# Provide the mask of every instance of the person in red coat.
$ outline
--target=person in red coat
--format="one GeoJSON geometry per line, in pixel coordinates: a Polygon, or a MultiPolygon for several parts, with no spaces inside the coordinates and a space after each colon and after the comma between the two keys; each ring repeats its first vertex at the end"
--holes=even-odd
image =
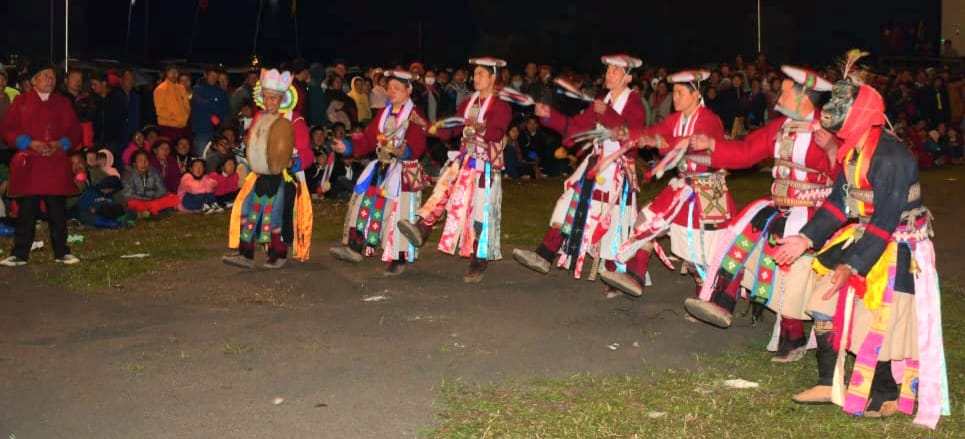
{"type": "Polygon", "coordinates": [[[809,221],[830,193],[837,168],[835,161],[836,144],[830,133],[820,127],[820,109],[832,88],[832,84],[811,71],[791,66],[783,66],[782,70],[789,76],[783,82],[776,108],[784,116],[776,118],[741,141],[719,141],[697,135],[692,149],[711,150],[711,166],[722,169],[743,169],[768,159],[773,159],[771,195],[749,204],[735,217],[708,268],[708,279],[703,286],[700,298],[687,298],[685,308],[698,319],[720,327],[729,327],[740,287],[747,289],[756,302],[767,306],[779,315],[779,344],[774,339],[769,349],[777,351],[771,361],[780,362],[798,361],[806,352],[806,342],[803,320],[812,320],[805,312],[806,296],[813,281],[812,256],[803,257],[785,269],[774,270],[773,256],[777,248],[776,241],[785,236],[793,236],[809,221]]]}
{"type": "MultiPolygon", "coordinates": [[[[653,171],[659,177],[665,169],[677,164],[679,173],[652,201],[641,209],[632,237],[621,245],[618,251],[618,260],[625,261],[635,257],[643,260],[639,263],[646,266],[651,249],[655,249],[669,267],[669,262],[663,256],[663,251],[656,245],[655,238],[669,232],[672,252],[697,273],[699,283],[703,277],[703,268],[713,253],[714,243],[736,209],[726,187],[725,174],[711,169],[708,151],[690,152],[689,147],[693,134],[704,134],[715,139],[724,140],[723,125],[719,117],[702,104],[700,82],[710,77],[708,71],[684,71],[671,76],[675,112],[656,125],[630,134],[643,147],[656,147],[664,158],[653,171]]],[[[643,287],[638,280],[626,274],[615,271],[607,271],[601,274],[601,280],[613,287],[632,295],[639,295],[643,287]]]]}
{"type": "Polygon", "coordinates": [[[389,264],[384,275],[391,276],[402,274],[407,263],[414,262],[417,256],[415,247],[397,228],[398,219],[414,220],[416,210],[421,204],[421,193],[425,179],[420,161],[426,150],[426,123],[423,115],[411,100],[413,75],[403,70],[391,70],[384,73],[389,79],[387,87],[388,103],[367,126],[365,132],[354,135],[349,145],[337,139],[333,147],[335,152],[348,156],[365,157],[375,152],[377,159],[370,161],[359,177],[350,201],[343,234],[343,245],[329,250],[337,259],[354,263],[361,262],[363,255],[373,254],[379,249],[383,249],[381,259],[389,264]]]}
{"type": "Polygon", "coordinates": [[[489,260],[501,260],[500,238],[503,156],[504,138],[512,117],[510,105],[499,98],[496,92],[497,70],[507,64],[504,60],[486,57],[470,59],[470,63],[476,65],[473,77],[475,92],[459,105],[457,113],[464,123],[454,127],[440,128],[440,124],[433,124],[428,133],[445,140],[462,137],[462,144],[457,156],[444,169],[432,194],[412,220],[403,219],[398,222],[399,231],[417,247],[423,245],[433,226],[445,212],[446,220],[438,250],[470,258],[470,267],[462,279],[468,283],[481,282],[489,260]]]}
{"type": "MultiPolygon", "coordinates": [[[[600,247],[594,266],[595,270],[617,271],[625,273],[643,286],[646,275],[646,265],[638,258],[633,258],[630,264],[621,264],[616,259],[617,245],[629,238],[636,216],[636,196],[637,188],[634,161],[638,151],[632,143],[624,146],[619,140],[595,141],[573,175],[565,181],[564,192],[555,205],[544,240],[536,250],[514,249],[514,258],[523,265],[540,273],[548,274],[552,261],[558,259],[558,267],[573,269],[575,278],[580,279],[585,259],[591,248],[600,247]],[[597,263],[601,260],[605,263],[601,266],[597,263]]],[[[537,104],[535,114],[541,118],[544,125],[558,132],[565,139],[594,128],[599,125],[614,132],[641,131],[646,125],[647,113],[638,94],[628,88],[632,75],[632,69],[642,65],[642,60],[623,54],[601,57],[602,62],[606,65],[605,84],[609,92],[574,117],[567,117],[545,104],[537,104]]],[[[609,299],[623,294],[608,286],[605,292],[609,299]]],[[[596,277],[596,272],[590,274],[591,279],[596,277]]]]}
{"type": "Polygon", "coordinates": [[[50,233],[56,263],[75,264],[80,260],[71,254],[67,244],[66,207],[67,196],[76,194],[79,190],[75,184],[68,152],[75,145],[80,145],[82,137],[80,125],[69,100],[54,92],[56,77],[53,66],[32,66],[30,70],[32,90],[22,94],[15,99],[0,125],[0,132],[7,145],[15,145],[18,150],[10,163],[10,181],[8,192],[9,196],[19,198],[19,214],[12,255],[0,262],[4,266],[21,266],[26,264],[35,235],[35,223],[40,210],[41,199],[45,204],[50,226],[50,233]]]}

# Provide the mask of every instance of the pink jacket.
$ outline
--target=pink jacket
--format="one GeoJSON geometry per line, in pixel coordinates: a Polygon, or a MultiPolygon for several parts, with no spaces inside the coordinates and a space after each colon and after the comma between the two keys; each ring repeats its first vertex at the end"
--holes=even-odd
{"type": "Polygon", "coordinates": [[[135,152],[140,149],[142,149],[150,153],[151,149],[150,145],[145,141],[142,146],[138,146],[135,142],[130,142],[122,153],[122,162],[124,166],[130,166],[135,152]]]}
{"type": "Polygon", "coordinates": [[[236,173],[230,176],[226,176],[217,172],[208,173],[208,178],[213,179],[217,184],[213,194],[216,196],[221,196],[235,192],[240,189],[240,184],[239,175],[236,173]]]}
{"type": "MultiPolygon", "coordinates": [[[[216,186],[217,186],[217,182],[208,175],[203,176],[200,180],[195,178],[192,174],[187,173],[182,176],[178,189],[177,195],[179,200],[183,202],[185,194],[193,194],[197,195],[204,194],[213,194],[216,186]]],[[[179,204],[179,210],[182,211],[189,211],[183,207],[183,204],[179,204]]]]}

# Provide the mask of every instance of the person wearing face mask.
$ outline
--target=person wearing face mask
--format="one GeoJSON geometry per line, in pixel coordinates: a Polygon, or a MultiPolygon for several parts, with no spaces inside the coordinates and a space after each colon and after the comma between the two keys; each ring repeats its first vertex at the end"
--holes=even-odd
{"type": "MultiPolygon", "coordinates": [[[[626,148],[617,139],[594,143],[574,173],[564,183],[564,192],[557,202],[550,219],[550,226],[537,250],[513,249],[514,258],[522,265],[544,275],[548,273],[554,261],[561,268],[572,270],[576,279],[581,279],[587,256],[591,256],[593,268],[588,278],[594,279],[597,271],[616,271],[625,272],[642,284],[646,274],[645,258],[625,265],[616,261],[616,246],[629,237],[636,214],[637,179],[633,162],[637,154],[637,148],[626,148]],[[591,250],[598,247],[599,255],[592,255],[591,250]]],[[[605,56],[600,59],[606,67],[605,84],[609,92],[601,99],[595,101],[575,117],[567,117],[545,104],[536,104],[535,115],[541,119],[543,124],[568,139],[574,135],[600,125],[614,131],[639,130],[645,126],[647,115],[639,95],[628,88],[632,69],[642,66],[642,60],[623,54],[605,56]]],[[[620,297],[621,293],[607,285],[605,292],[607,298],[620,297]]]]}
{"type": "Polygon", "coordinates": [[[56,79],[54,67],[35,63],[30,68],[27,75],[31,80],[32,89],[21,94],[14,101],[0,124],[0,132],[6,144],[16,147],[18,151],[10,161],[10,178],[7,194],[12,197],[16,197],[19,205],[19,213],[11,256],[0,261],[0,265],[10,267],[26,265],[35,236],[36,223],[40,210],[40,201],[45,202],[55,262],[73,265],[81,260],[71,254],[67,245],[66,206],[67,197],[78,193],[67,152],[75,145],[80,145],[82,134],[80,124],[69,100],[54,92],[56,79]]]}
{"type": "Polygon", "coordinates": [[[810,249],[816,250],[813,267],[817,275],[805,309],[815,320],[815,330],[818,335],[818,385],[791,397],[796,403],[832,403],[842,406],[845,413],[872,418],[888,417],[900,412],[910,415],[918,405],[914,423],[934,430],[941,416],[950,415],[948,382],[941,331],[940,289],[932,240],[931,214],[923,204],[918,169],[912,155],[887,128],[884,101],[875,89],[862,83],[853,66],[865,53],[855,50],[848,53],[843,71],[847,79],[834,84],[830,100],[821,113],[821,126],[834,133],[841,142],[834,157],[841,167],[830,195],[799,233],[780,240],[775,260],[780,266],[790,265],[810,249]],[[849,352],[856,354],[850,380],[845,386],[845,358],[849,352]]]}
{"type": "Polygon", "coordinates": [[[388,88],[389,103],[366,128],[364,132],[353,136],[351,144],[337,139],[333,144],[333,151],[346,156],[365,157],[375,152],[377,159],[370,161],[359,177],[350,201],[343,231],[343,246],[333,247],[329,250],[337,259],[353,263],[360,263],[364,256],[377,254],[381,248],[381,260],[387,263],[386,276],[400,275],[405,269],[407,263],[413,263],[417,257],[417,249],[400,233],[396,223],[401,218],[413,219],[419,206],[425,177],[420,160],[426,149],[426,121],[410,99],[413,77],[409,72],[393,70],[385,73],[389,79],[388,88]]]}
{"type": "Polygon", "coordinates": [[[512,76],[511,83],[511,87],[514,89],[521,91],[524,84],[523,78],[521,74],[516,73],[512,76]]]}
{"type": "MultiPolygon", "coordinates": [[[[687,268],[693,268],[699,285],[703,277],[703,269],[712,254],[717,238],[736,209],[727,189],[724,172],[714,170],[711,165],[708,151],[688,152],[688,146],[695,134],[704,134],[719,140],[723,139],[723,126],[718,116],[702,105],[701,82],[709,78],[709,72],[700,70],[679,72],[670,77],[673,87],[673,103],[676,111],[656,125],[638,131],[630,130],[630,139],[636,139],[639,146],[656,148],[664,158],[650,173],[661,175],[664,169],[674,166],[676,160],[679,173],[653,200],[641,209],[631,237],[618,248],[618,258],[621,262],[636,258],[646,268],[650,252],[655,250],[665,265],[671,265],[654,239],[669,233],[672,252],[685,262],[687,268]]],[[[618,271],[604,271],[600,277],[603,282],[630,295],[638,296],[642,294],[644,285],[638,279],[618,271]]]]}
{"type": "Polygon", "coordinates": [[[500,238],[503,156],[504,137],[511,120],[511,109],[508,103],[498,98],[495,87],[498,69],[507,65],[504,60],[486,57],[470,59],[470,63],[475,65],[473,84],[476,91],[460,105],[457,113],[465,121],[464,125],[448,128],[433,124],[428,133],[443,139],[462,137],[462,144],[457,157],[445,167],[431,195],[413,219],[403,219],[398,222],[399,231],[417,247],[423,246],[434,225],[446,213],[445,225],[438,248],[442,252],[470,258],[469,268],[463,278],[465,283],[481,282],[489,261],[501,259],[500,238]]]}
{"type": "Polygon", "coordinates": [[[425,74],[423,86],[423,98],[426,103],[426,113],[429,120],[435,120],[439,119],[441,115],[446,114],[446,110],[448,106],[446,102],[448,99],[442,91],[440,86],[436,82],[436,72],[432,70],[428,70],[425,74]]]}
{"type": "Polygon", "coordinates": [[[698,319],[719,327],[730,327],[739,288],[747,289],[755,302],[765,305],[778,314],[778,340],[772,340],[771,350],[777,350],[771,361],[787,362],[800,360],[806,354],[805,320],[812,320],[804,311],[806,291],[813,282],[810,254],[800,259],[786,270],[775,269],[773,260],[777,239],[796,234],[813,215],[829,193],[837,167],[834,160],[836,145],[831,134],[819,126],[821,108],[832,85],[813,71],[785,65],[781,68],[788,78],[783,81],[776,108],[782,115],[740,141],[717,141],[704,135],[694,135],[693,151],[711,150],[711,167],[732,170],[748,168],[767,159],[773,159],[771,195],[751,203],[740,212],[726,230],[719,247],[707,270],[709,276],[702,286],[700,298],[687,298],[685,308],[698,319]]]}

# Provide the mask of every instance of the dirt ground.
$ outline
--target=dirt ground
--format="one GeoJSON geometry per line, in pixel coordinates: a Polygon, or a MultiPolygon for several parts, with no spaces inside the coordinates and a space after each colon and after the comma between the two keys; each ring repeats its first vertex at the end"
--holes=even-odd
{"type": "MultiPolygon", "coordinates": [[[[683,319],[682,299],[694,294],[693,282],[652,262],[653,286],[639,299],[604,300],[600,281],[575,280],[562,271],[540,276],[518,265],[512,258],[492,264],[483,283],[468,286],[460,280],[467,262],[427,248],[422,259],[398,278],[381,278],[382,264],[371,258],[357,266],[339,262],[328,255],[328,243],[316,242],[310,263],[291,263],[283,272],[244,271],[226,266],[214,258],[191,263],[165,278],[145,277],[91,296],[58,290],[31,279],[29,268],[1,271],[0,293],[0,438],[93,438],[286,437],[375,438],[415,437],[432,423],[439,386],[446,380],[501,383],[582,373],[647,375],[665,368],[692,367],[705,357],[745,346],[750,338],[760,339],[771,330],[768,324],[752,328],[744,318],[727,331],[683,319]]],[[[944,280],[959,281],[965,236],[957,230],[961,204],[940,199],[962,195],[963,184],[937,177],[926,185],[937,221],[939,267],[944,280]]]]}
{"type": "Polygon", "coordinates": [[[544,277],[527,270],[511,259],[492,264],[483,283],[469,286],[460,281],[467,261],[430,251],[399,278],[381,278],[382,264],[370,259],[357,266],[339,262],[327,255],[327,246],[317,242],[311,262],[290,264],[280,279],[263,270],[244,272],[210,259],[192,264],[167,279],[143,278],[100,295],[86,297],[44,286],[26,276],[3,276],[0,282],[0,401],[0,434],[19,438],[288,437],[376,438],[416,436],[433,422],[435,393],[443,380],[490,382],[575,374],[645,374],[654,368],[688,367],[705,355],[742,347],[746,337],[769,328],[750,328],[744,320],[727,332],[683,319],[682,299],[693,292],[692,280],[652,265],[654,285],[642,299],[604,300],[600,281],[575,280],[562,271],[544,277]]]}

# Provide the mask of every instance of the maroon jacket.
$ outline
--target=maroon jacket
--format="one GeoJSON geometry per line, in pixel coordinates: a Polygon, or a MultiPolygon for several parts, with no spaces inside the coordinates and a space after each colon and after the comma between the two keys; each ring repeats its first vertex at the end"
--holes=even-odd
{"type": "Polygon", "coordinates": [[[13,196],[54,195],[70,195],[79,192],[73,181],[68,152],[72,146],[80,146],[82,135],[81,128],[70,101],[57,93],[51,93],[48,101],[42,101],[37,91],[33,90],[17,97],[0,124],[0,134],[8,145],[15,145],[20,151],[13,158],[10,165],[10,182],[8,193],[13,196]],[[64,145],[64,150],[55,151],[51,156],[46,157],[28,147],[29,143],[34,140],[43,141],[61,141],[64,145]]]}
{"type": "MultiPolygon", "coordinates": [[[[381,134],[379,124],[382,114],[389,109],[389,106],[378,111],[363,133],[352,137],[352,149],[351,154],[356,157],[363,157],[375,151],[378,144],[378,138],[381,134]]],[[[426,149],[426,131],[420,126],[410,123],[405,132],[405,140],[409,153],[403,160],[420,160],[426,149]]],[[[412,111],[424,119],[426,118],[423,112],[415,106],[412,111]]]]}

